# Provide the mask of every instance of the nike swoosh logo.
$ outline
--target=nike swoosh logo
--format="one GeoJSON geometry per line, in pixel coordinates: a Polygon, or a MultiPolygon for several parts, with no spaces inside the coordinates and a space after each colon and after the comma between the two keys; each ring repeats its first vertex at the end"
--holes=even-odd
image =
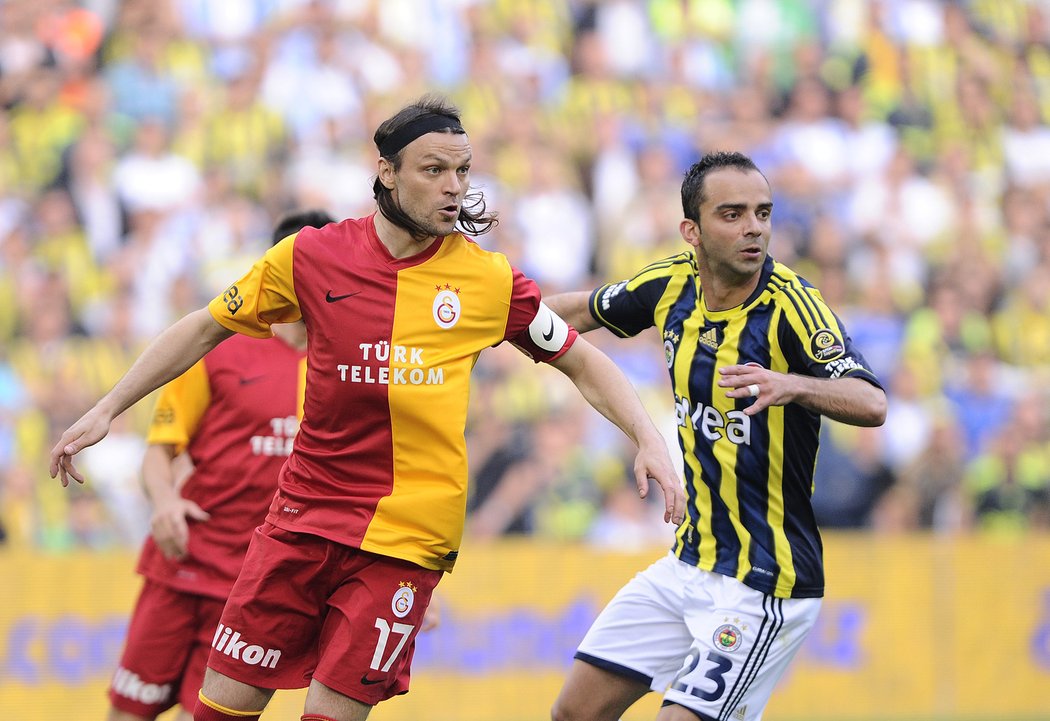
{"type": "Polygon", "coordinates": [[[551,341],[553,337],[554,333],[554,328],[553,317],[550,320],[550,326],[549,331],[542,334],[543,339],[546,341],[551,341]]]}
{"type": "Polygon", "coordinates": [[[251,384],[255,383],[264,379],[266,377],[261,375],[262,376],[248,377],[242,377],[239,379],[242,386],[251,384]]]}
{"type": "Polygon", "coordinates": [[[386,679],[370,679],[366,674],[361,677],[360,682],[363,685],[374,685],[382,682],[386,679]]]}
{"type": "Polygon", "coordinates": [[[341,295],[333,295],[331,290],[329,290],[326,295],[326,300],[328,303],[332,303],[357,295],[362,291],[356,291],[349,293],[341,295]]]}

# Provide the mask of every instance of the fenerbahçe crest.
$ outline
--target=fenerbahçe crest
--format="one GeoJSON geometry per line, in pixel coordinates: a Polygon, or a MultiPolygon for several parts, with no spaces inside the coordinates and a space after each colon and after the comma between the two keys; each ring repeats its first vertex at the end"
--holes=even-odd
{"type": "Polygon", "coordinates": [[[730,652],[734,651],[740,646],[742,639],[742,635],[740,629],[731,624],[725,624],[718,627],[713,634],[713,641],[714,645],[717,649],[730,652]]]}
{"type": "Polygon", "coordinates": [[[450,329],[459,321],[461,314],[461,306],[459,296],[460,288],[455,288],[448,283],[442,285],[435,285],[437,293],[433,303],[433,317],[438,326],[444,329],[450,329]]]}
{"type": "Polygon", "coordinates": [[[672,330],[665,330],[663,334],[664,338],[664,349],[666,365],[669,368],[673,367],[676,349],[680,339],[679,335],[672,330]]]}
{"type": "Polygon", "coordinates": [[[392,599],[391,608],[394,615],[399,618],[405,618],[414,606],[414,598],[416,590],[412,583],[405,581],[401,581],[399,586],[392,599]]]}

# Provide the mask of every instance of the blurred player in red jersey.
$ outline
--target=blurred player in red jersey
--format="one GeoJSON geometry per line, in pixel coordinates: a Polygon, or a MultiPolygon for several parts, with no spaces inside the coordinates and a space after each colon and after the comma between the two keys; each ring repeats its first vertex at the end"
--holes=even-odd
{"type": "MultiPolygon", "coordinates": [[[[144,484],[154,507],[150,535],[143,547],[137,570],[146,579],[131,619],[124,653],[111,683],[109,721],[149,721],[175,704],[182,704],[176,721],[191,719],[220,614],[241,566],[253,530],[264,519],[299,424],[298,416],[305,371],[306,337],[303,322],[275,327],[276,338],[261,340],[240,336],[220,345],[162,390],[155,408],[142,469],[144,484]],[[192,463],[193,471],[180,486],[177,457],[185,451],[192,463]]],[[[273,244],[305,227],[320,228],[334,220],[322,211],[302,211],[282,216],[273,232],[273,244]]]]}
{"type": "Polygon", "coordinates": [[[72,462],[73,455],[104,437],[116,415],[184,370],[234,332],[268,338],[272,324],[305,320],[308,335],[306,392],[302,422],[265,523],[257,529],[214,636],[203,687],[194,714],[195,721],[244,721],[259,718],[275,689],[308,687],[303,721],[363,721],[376,703],[407,691],[415,639],[436,583],[456,562],[463,530],[468,476],[464,434],[471,371],[481,351],[505,341],[566,374],[589,402],[628,435],[639,449],[633,466],[640,495],[645,495],[654,479],[665,495],[665,521],[681,522],[685,498],[665,443],[623,372],[542,303],[537,285],[510,264],[505,255],[484,250],[463,233],[483,233],[495,223],[480,196],[470,193],[471,147],[456,110],[439,97],[425,97],[381,123],[374,137],[380,155],[373,189],[379,212],[315,230],[307,228],[275,245],[247,274],[204,308],[183,318],[155,340],[114,388],[62,435],[51,454],[51,476],[83,481],[72,462]]]}

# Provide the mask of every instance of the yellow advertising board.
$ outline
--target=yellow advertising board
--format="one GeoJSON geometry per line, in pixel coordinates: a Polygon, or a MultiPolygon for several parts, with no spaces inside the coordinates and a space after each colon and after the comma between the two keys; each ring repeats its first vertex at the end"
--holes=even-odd
{"type": "MultiPolygon", "coordinates": [[[[1008,539],[911,537],[901,538],[827,534],[828,595],[818,624],[766,712],[766,721],[871,721],[980,718],[1006,721],[1050,718],[1050,536],[1008,539]]],[[[514,721],[545,718],[580,637],[608,598],[633,574],[667,551],[658,548],[635,554],[617,554],[581,548],[526,543],[468,544],[455,572],[438,586],[443,625],[419,639],[410,693],[379,706],[371,717],[383,721],[514,721]]],[[[132,554],[46,556],[0,551],[0,719],[7,721],[61,721],[105,718],[107,682],[118,658],[130,608],[139,587],[132,554]]],[[[303,692],[279,692],[262,719],[298,719],[303,692]]],[[[652,694],[624,716],[625,721],[653,719],[660,700],[652,694]]]]}

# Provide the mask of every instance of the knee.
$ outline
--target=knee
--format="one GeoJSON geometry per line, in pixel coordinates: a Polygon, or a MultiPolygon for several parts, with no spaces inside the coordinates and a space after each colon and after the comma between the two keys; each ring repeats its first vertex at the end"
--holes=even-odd
{"type": "Polygon", "coordinates": [[[583,721],[583,717],[579,714],[579,709],[574,708],[573,705],[562,698],[557,698],[551,708],[550,715],[551,721],[583,721]]]}

